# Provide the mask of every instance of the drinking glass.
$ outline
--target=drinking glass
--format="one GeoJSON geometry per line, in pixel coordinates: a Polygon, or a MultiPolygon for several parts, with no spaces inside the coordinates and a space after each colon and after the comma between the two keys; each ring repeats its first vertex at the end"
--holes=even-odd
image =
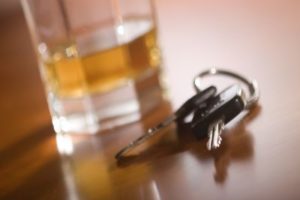
{"type": "Polygon", "coordinates": [[[42,79],[44,84],[53,125],[56,133],[95,133],[99,130],[110,128],[136,121],[155,108],[163,100],[163,93],[160,81],[160,71],[161,59],[157,39],[157,29],[152,0],[26,0],[22,0],[22,4],[25,15],[37,56],[42,79]]]}

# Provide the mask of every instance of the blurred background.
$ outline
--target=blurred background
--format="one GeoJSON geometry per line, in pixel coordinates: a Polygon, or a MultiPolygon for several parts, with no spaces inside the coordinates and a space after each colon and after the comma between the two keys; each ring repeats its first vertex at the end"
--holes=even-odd
{"type": "MultiPolygon", "coordinates": [[[[221,66],[240,71],[249,76],[256,77],[260,83],[265,81],[265,77],[272,77],[274,82],[280,83],[284,77],[291,77],[287,80],[293,85],[297,84],[297,78],[293,79],[299,66],[299,52],[300,42],[299,38],[300,28],[300,0],[255,0],[251,1],[227,0],[190,0],[184,1],[162,0],[155,0],[158,19],[159,37],[162,48],[167,81],[170,87],[171,100],[176,109],[187,97],[194,93],[191,81],[195,74],[210,66],[221,66]],[[254,67],[265,70],[253,70],[254,67]],[[289,66],[289,70],[281,70],[289,66]]],[[[34,131],[34,127],[42,127],[50,123],[45,97],[28,31],[19,0],[0,0],[0,85],[1,89],[0,108],[1,116],[0,123],[10,124],[10,126],[0,126],[2,132],[10,134],[1,134],[7,141],[12,141],[14,137],[34,131]]],[[[261,84],[261,91],[268,91],[269,95],[264,97],[266,101],[273,101],[273,96],[278,94],[272,84],[261,84]]],[[[283,86],[277,86],[286,93],[294,90],[283,86]]]]}
{"type": "Polygon", "coordinates": [[[17,11],[20,10],[19,1],[20,0],[1,0],[0,3],[0,13],[1,17],[4,17],[6,15],[12,14],[17,11]]]}
{"type": "MultiPolygon", "coordinates": [[[[161,165],[157,165],[155,177],[162,177],[164,187],[161,191],[167,193],[170,185],[174,188],[184,185],[183,190],[179,190],[177,194],[201,194],[202,197],[216,195],[215,199],[235,197],[254,197],[270,199],[300,199],[291,197],[296,194],[299,198],[299,159],[297,155],[299,136],[299,93],[296,88],[299,84],[300,54],[300,0],[188,0],[184,1],[164,0],[156,0],[158,19],[160,42],[163,52],[167,82],[170,87],[171,100],[175,109],[193,93],[192,78],[202,70],[210,66],[220,66],[241,72],[246,75],[257,79],[260,84],[262,95],[261,101],[262,111],[259,116],[255,118],[256,122],[247,127],[254,139],[254,157],[249,162],[232,165],[229,171],[230,177],[227,181],[226,187],[215,186],[212,177],[213,164],[203,165],[188,154],[179,154],[180,157],[170,157],[172,164],[177,162],[177,169],[186,169],[186,174],[179,174],[179,179],[170,179],[169,168],[165,168],[165,176],[160,176],[161,165]],[[206,187],[197,187],[202,184],[206,187]],[[253,183],[258,186],[253,188],[253,183]]],[[[22,10],[18,0],[0,0],[0,126],[1,142],[0,146],[1,170],[0,192],[6,190],[11,194],[15,191],[25,191],[31,194],[36,193],[36,186],[47,184],[49,169],[58,169],[53,177],[60,180],[60,164],[51,168],[51,159],[56,153],[55,140],[49,139],[53,132],[50,122],[50,118],[33,48],[22,10]],[[26,170],[19,170],[21,165],[26,170]],[[40,172],[40,168],[45,171],[40,172]]],[[[57,191],[61,188],[55,179],[48,191],[57,191]]],[[[97,186],[102,184],[90,184],[97,186]]]]}
{"type": "Polygon", "coordinates": [[[33,49],[31,43],[30,37],[21,7],[19,0],[1,0],[0,3],[0,87],[1,91],[0,96],[0,124],[1,138],[7,142],[0,144],[0,150],[5,149],[13,142],[17,142],[22,136],[28,135],[36,131],[36,127],[41,127],[48,124],[50,119],[47,108],[46,101],[42,85],[39,77],[39,73],[33,49]]]}

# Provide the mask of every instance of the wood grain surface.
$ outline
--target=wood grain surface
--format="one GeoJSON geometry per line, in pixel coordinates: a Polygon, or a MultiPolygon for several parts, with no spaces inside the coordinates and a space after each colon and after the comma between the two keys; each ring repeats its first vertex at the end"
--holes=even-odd
{"type": "Polygon", "coordinates": [[[300,0],[255,0],[251,1],[225,0],[188,0],[184,1],[156,0],[160,34],[160,41],[164,57],[166,79],[168,84],[171,104],[166,102],[140,122],[90,136],[56,137],[51,125],[45,97],[27,27],[22,12],[18,11],[0,20],[0,132],[0,199],[16,200],[21,199],[147,199],[151,200],[196,199],[300,199],[300,158],[299,154],[300,124],[300,0]],[[206,150],[205,141],[196,141],[185,127],[172,126],[161,136],[148,143],[121,162],[116,162],[113,157],[116,151],[162,119],[194,93],[191,82],[194,75],[211,66],[216,66],[240,72],[258,80],[261,90],[261,96],[259,106],[235,120],[224,133],[222,148],[211,152],[206,150]]]}

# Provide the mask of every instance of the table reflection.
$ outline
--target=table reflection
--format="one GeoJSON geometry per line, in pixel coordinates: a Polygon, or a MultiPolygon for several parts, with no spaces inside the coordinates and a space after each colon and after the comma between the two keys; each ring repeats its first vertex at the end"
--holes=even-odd
{"type": "MultiPolygon", "coordinates": [[[[159,191],[154,180],[152,178],[152,166],[143,164],[141,165],[133,165],[126,168],[122,168],[117,165],[114,155],[120,148],[138,136],[143,134],[147,128],[154,125],[154,121],[150,120],[146,117],[143,121],[111,130],[111,131],[102,132],[97,135],[84,136],[63,134],[56,136],[56,146],[61,158],[61,168],[63,173],[66,191],[67,191],[66,198],[71,200],[84,199],[93,199],[97,198],[106,199],[117,199],[124,198],[124,194],[128,195],[128,199],[142,199],[146,196],[153,200],[160,199],[159,191]]],[[[171,112],[171,108],[169,103],[163,102],[159,109],[151,114],[150,118],[154,117],[160,120],[171,112]]]]}
{"type": "Polygon", "coordinates": [[[58,134],[57,136],[56,134],[56,140],[57,148],[58,152],[62,155],[72,155],[74,150],[74,145],[72,139],[73,138],[69,135],[58,134]]]}
{"type": "Polygon", "coordinates": [[[259,114],[260,109],[255,109],[247,115],[236,120],[232,124],[223,135],[223,143],[220,149],[212,151],[206,150],[206,140],[197,141],[192,135],[187,127],[181,127],[174,124],[166,129],[157,137],[146,143],[138,150],[134,151],[118,162],[114,158],[114,154],[122,147],[135,138],[143,134],[150,127],[154,125],[153,118],[158,122],[171,112],[170,104],[165,104],[151,116],[152,120],[146,119],[140,122],[119,128],[112,131],[103,132],[97,135],[87,136],[56,135],[57,149],[61,156],[61,167],[67,193],[67,199],[75,200],[80,199],[94,199],[98,198],[105,199],[162,199],[162,195],[160,191],[167,191],[171,189],[176,191],[168,192],[167,198],[173,198],[172,193],[180,193],[175,188],[184,181],[184,187],[186,191],[193,189],[198,183],[199,179],[207,176],[219,183],[225,183],[228,173],[228,168],[232,162],[251,161],[254,153],[252,134],[247,131],[247,126],[255,116],[259,114]],[[203,174],[203,171],[198,169],[202,167],[210,168],[215,168],[214,174],[203,174]],[[214,161],[211,166],[210,161],[214,161]]]}
{"type": "Polygon", "coordinates": [[[224,183],[227,177],[227,170],[231,162],[250,161],[254,154],[252,133],[247,130],[247,126],[260,112],[260,107],[257,108],[241,115],[229,124],[222,135],[223,138],[221,147],[215,150],[208,151],[206,145],[207,140],[196,140],[191,131],[188,124],[177,124],[177,127],[169,127],[162,131],[164,136],[159,138],[159,142],[154,143],[148,148],[136,155],[127,156],[120,161],[119,162],[119,167],[124,167],[136,164],[159,160],[163,158],[167,158],[173,155],[179,154],[183,157],[189,156],[190,153],[199,161],[199,165],[203,164],[207,161],[212,159],[214,161],[215,173],[213,176],[215,181],[218,183],[224,183]]]}

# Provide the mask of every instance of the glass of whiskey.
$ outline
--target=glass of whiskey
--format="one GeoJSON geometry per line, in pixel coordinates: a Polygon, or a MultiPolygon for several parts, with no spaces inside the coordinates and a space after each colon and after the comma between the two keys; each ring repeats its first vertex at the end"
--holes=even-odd
{"type": "Polygon", "coordinates": [[[163,100],[163,92],[160,82],[161,58],[157,40],[157,28],[154,13],[153,2],[148,0],[23,0],[22,5],[36,52],[42,79],[44,84],[54,129],[58,133],[84,133],[93,134],[103,130],[137,121],[156,107],[163,100]]]}

